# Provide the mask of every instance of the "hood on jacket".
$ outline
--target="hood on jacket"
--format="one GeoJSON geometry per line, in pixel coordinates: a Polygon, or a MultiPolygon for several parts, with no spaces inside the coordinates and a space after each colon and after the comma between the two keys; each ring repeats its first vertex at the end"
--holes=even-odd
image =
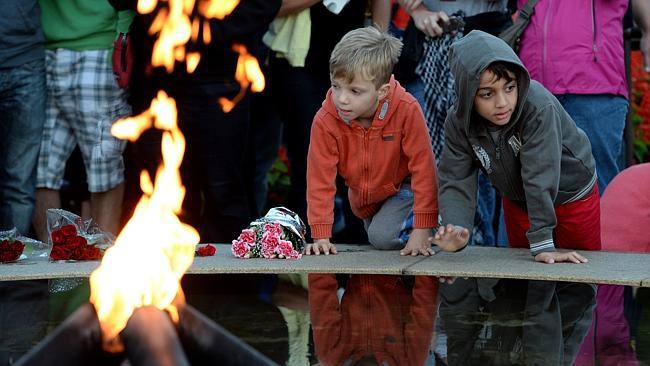
{"type": "MultiPolygon", "coordinates": [[[[388,83],[390,86],[390,90],[388,94],[384,99],[380,99],[378,105],[373,121],[373,126],[377,126],[378,124],[382,124],[390,119],[395,112],[401,98],[403,98],[406,92],[404,88],[395,79],[392,75],[388,83]],[[382,114],[382,109],[386,109],[386,112],[382,114]],[[382,106],[386,103],[386,107],[382,106]]],[[[333,116],[337,120],[347,124],[341,119],[336,110],[336,107],[332,99],[332,92],[330,87],[327,93],[326,98],[323,102],[322,106],[324,110],[333,116]]]]}
{"type": "Polygon", "coordinates": [[[516,73],[518,96],[517,105],[511,119],[508,123],[506,129],[510,129],[516,124],[522,109],[522,100],[526,99],[530,83],[530,78],[529,74],[516,54],[504,41],[487,33],[478,30],[474,30],[465,36],[452,44],[449,55],[450,68],[455,80],[454,87],[457,98],[449,113],[453,113],[466,132],[469,131],[475,96],[479,86],[481,73],[491,64],[498,61],[505,62],[516,66],[520,71],[516,73]]]}

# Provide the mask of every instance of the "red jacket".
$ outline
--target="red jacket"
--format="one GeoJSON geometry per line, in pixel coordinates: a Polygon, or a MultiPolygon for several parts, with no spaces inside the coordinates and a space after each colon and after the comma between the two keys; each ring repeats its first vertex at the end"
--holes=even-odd
{"type": "Polygon", "coordinates": [[[424,276],[416,276],[412,289],[404,283],[401,277],[389,275],[351,275],[340,304],[336,293],[338,284],[334,274],[309,274],[309,299],[315,349],[319,361],[324,365],[340,365],[353,364],[366,356],[372,356],[377,360],[379,365],[423,365],[428,356],[428,352],[433,333],[433,328],[437,307],[438,281],[436,277],[424,276]]]}
{"type": "Polygon", "coordinates": [[[419,103],[391,77],[389,95],[379,102],[375,117],[370,127],[366,129],[354,121],[350,125],[339,118],[329,92],[321,108],[316,115],[312,126],[307,167],[307,189],[308,219],[314,239],[330,238],[333,221],[334,198],[336,191],[335,179],[338,173],[343,177],[349,189],[349,197],[352,210],[357,217],[364,219],[370,217],[376,213],[386,199],[397,193],[402,182],[410,175],[412,189],[414,193],[414,228],[432,228],[436,226],[438,213],[436,166],[427,127],[419,103]],[[385,103],[387,108],[384,118],[380,118],[380,111],[385,103]]]}

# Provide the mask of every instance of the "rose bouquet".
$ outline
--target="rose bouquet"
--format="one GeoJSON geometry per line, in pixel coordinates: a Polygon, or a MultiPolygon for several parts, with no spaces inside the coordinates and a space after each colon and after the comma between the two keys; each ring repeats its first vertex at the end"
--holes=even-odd
{"type": "Polygon", "coordinates": [[[22,236],[18,232],[16,228],[5,231],[0,231],[0,263],[7,263],[19,261],[26,259],[40,259],[47,258],[50,250],[50,246],[37,240],[22,236]]]}
{"type": "Polygon", "coordinates": [[[48,209],[47,216],[48,235],[52,248],[50,255],[50,259],[54,261],[63,260],[100,260],[107,248],[113,244],[114,238],[112,234],[102,231],[92,219],[85,220],[78,216],[70,212],[59,209],[48,209]]]}
{"type": "Polygon", "coordinates": [[[283,207],[271,208],[265,216],[252,222],[247,229],[243,230],[238,238],[232,241],[231,251],[237,258],[266,258],[297,259],[301,258],[305,242],[305,225],[298,215],[291,211],[283,207]]]}

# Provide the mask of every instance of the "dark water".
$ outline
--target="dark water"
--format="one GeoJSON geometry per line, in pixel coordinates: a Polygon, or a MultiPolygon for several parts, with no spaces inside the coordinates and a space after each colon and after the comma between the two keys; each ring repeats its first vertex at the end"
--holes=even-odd
{"type": "MultiPolygon", "coordinates": [[[[650,288],[537,281],[458,278],[451,284],[440,282],[438,278],[422,276],[352,275],[187,275],[182,283],[188,303],[280,365],[572,365],[650,365],[650,288]]],[[[11,364],[55,328],[80,305],[87,302],[89,293],[86,281],[24,281],[0,283],[0,365],[11,364]]]]}

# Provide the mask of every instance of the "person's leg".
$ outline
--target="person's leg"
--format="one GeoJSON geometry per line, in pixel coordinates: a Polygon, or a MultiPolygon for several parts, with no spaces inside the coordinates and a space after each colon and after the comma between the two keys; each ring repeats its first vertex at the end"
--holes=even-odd
{"type": "Polygon", "coordinates": [[[34,207],[34,196],[36,180],[36,169],[45,116],[45,67],[43,59],[38,59],[17,67],[0,71],[0,134],[3,138],[0,148],[0,230],[9,230],[15,226],[22,235],[29,235],[34,207]]]}
{"type": "Polygon", "coordinates": [[[188,223],[195,226],[199,231],[203,242],[227,243],[236,238],[252,219],[253,213],[249,204],[248,187],[245,180],[247,167],[245,161],[247,150],[249,123],[249,99],[245,98],[226,114],[214,101],[223,96],[231,98],[239,91],[239,84],[215,84],[185,85],[178,89],[177,105],[179,112],[179,123],[187,141],[185,158],[181,167],[183,181],[187,188],[187,195],[184,204],[184,209],[189,219],[188,223]]]}
{"type": "Polygon", "coordinates": [[[576,123],[587,135],[591,143],[592,151],[596,164],[600,194],[604,191],[607,185],[622,168],[619,164],[620,156],[623,144],[623,136],[629,105],[628,101],[621,96],[602,94],[604,95],[588,95],[564,94],[558,96],[558,99],[576,123]]]}
{"type": "Polygon", "coordinates": [[[288,155],[291,166],[291,188],[290,186],[288,208],[297,213],[303,220],[307,217],[306,188],[306,177],[307,155],[309,146],[311,126],[315,115],[321,106],[330,84],[329,79],[317,77],[303,68],[293,67],[284,59],[278,58],[272,55],[271,59],[272,93],[274,101],[284,125],[284,132],[288,155]]]}
{"type": "Polygon", "coordinates": [[[253,143],[251,147],[251,151],[254,155],[255,170],[254,175],[255,206],[257,216],[261,216],[266,205],[268,191],[268,181],[267,176],[271,167],[278,157],[278,150],[282,141],[282,122],[272,102],[271,96],[267,93],[251,96],[251,135],[253,143]]]}
{"type": "Polygon", "coordinates": [[[504,218],[508,241],[510,247],[519,248],[529,248],[529,243],[525,234],[530,226],[527,213],[515,204],[503,197],[502,201],[502,205],[504,212],[504,218]]]}
{"type": "Polygon", "coordinates": [[[109,191],[91,193],[90,198],[90,209],[91,217],[99,225],[102,230],[107,231],[115,235],[119,233],[120,220],[122,208],[122,204],[124,193],[124,183],[120,183],[115,187],[108,190],[109,191]]]}
{"type": "Polygon", "coordinates": [[[393,250],[402,249],[408,241],[408,234],[412,228],[412,220],[413,194],[409,183],[403,183],[399,191],[393,196],[387,199],[382,205],[378,212],[369,220],[364,220],[369,223],[366,226],[369,241],[376,249],[385,250],[393,250]]]}
{"type": "Polygon", "coordinates": [[[594,187],[592,191],[583,199],[556,207],[557,224],[554,231],[555,237],[555,243],[557,247],[566,249],[583,250],[601,250],[600,211],[600,198],[598,194],[598,187],[594,187]]]}
{"type": "Polygon", "coordinates": [[[449,366],[462,366],[471,364],[472,356],[474,350],[475,342],[487,316],[478,310],[483,303],[479,295],[477,279],[473,278],[465,279],[457,278],[452,285],[444,283],[440,285],[440,302],[439,313],[444,325],[444,330],[447,336],[447,361],[449,366]]]}
{"type": "Polygon", "coordinates": [[[111,131],[112,126],[119,118],[127,116],[130,112],[130,108],[126,102],[126,92],[117,86],[108,57],[109,51],[105,50],[91,51],[71,52],[80,64],[75,81],[79,80],[74,86],[76,92],[76,118],[72,119],[71,124],[78,139],[86,170],[92,218],[102,230],[118,235],[124,192],[124,162],[122,156],[126,143],[112,136],[111,131]],[[84,83],[81,79],[92,76],[93,83],[84,83]]]}
{"type": "Polygon", "coordinates": [[[47,208],[61,208],[59,192],[62,185],[66,162],[73,150],[77,142],[68,120],[67,113],[74,104],[71,98],[72,94],[70,86],[71,79],[69,70],[74,61],[70,53],[58,51],[46,51],[46,72],[47,94],[45,120],[41,139],[37,170],[35,201],[35,207],[33,217],[34,229],[39,240],[48,242],[47,219],[47,208]]]}
{"type": "Polygon", "coordinates": [[[495,237],[492,224],[494,219],[496,194],[495,190],[487,177],[481,172],[479,176],[478,184],[479,188],[477,195],[477,208],[475,216],[473,233],[471,245],[488,246],[495,246],[495,237]]]}
{"type": "Polygon", "coordinates": [[[591,326],[592,322],[594,308],[596,304],[596,285],[580,283],[569,283],[558,283],[556,291],[560,307],[560,311],[562,323],[563,349],[563,355],[562,364],[568,366],[573,365],[586,334],[591,326]]]}
{"type": "Polygon", "coordinates": [[[528,284],[524,314],[524,322],[522,330],[523,351],[526,364],[533,365],[560,365],[563,358],[564,342],[563,343],[561,310],[556,291],[556,281],[536,281],[530,280],[528,284]]]}
{"type": "Polygon", "coordinates": [[[35,205],[33,221],[34,229],[38,240],[47,243],[49,239],[47,224],[47,210],[50,208],[61,208],[60,191],[58,190],[43,188],[38,188],[35,193],[35,205]]]}

